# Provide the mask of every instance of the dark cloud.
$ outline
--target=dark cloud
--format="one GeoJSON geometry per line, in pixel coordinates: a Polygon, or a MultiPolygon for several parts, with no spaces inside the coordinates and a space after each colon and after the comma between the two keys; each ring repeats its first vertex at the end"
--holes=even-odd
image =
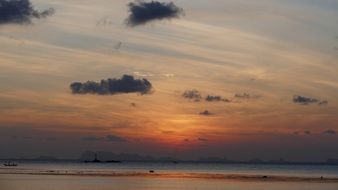
{"type": "Polygon", "coordinates": [[[208,102],[220,102],[221,101],[225,102],[229,102],[231,101],[227,99],[220,96],[217,96],[209,95],[204,99],[208,102]]]}
{"type": "Polygon", "coordinates": [[[127,140],[121,137],[114,135],[107,135],[106,138],[107,141],[110,142],[126,142],[127,140]]]}
{"type": "Polygon", "coordinates": [[[75,82],[70,85],[73,94],[89,94],[108,95],[112,95],[122,93],[134,93],[147,94],[151,93],[152,88],[152,84],[146,79],[134,79],[134,77],[130,75],[122,75],[124,76],[120,79],[113,79],[101,80],[101,82],[88,81],[84,83],[79,82],[75,82]]]}
{"type": "Polygon", "coordinates": [[[183,14],[183,9],[178,7],[172,2],[169,3],[154,1],[147,2],[143,1],[136,1],[128,4],[130,14],[126,21],[127,25],[132,26],[142,25],[147,23],[151,21],[158,20],[177,18],[183,14]]]}
{"type": "Polygon", "coordinates": [[[303,134],[310,135],[311,135],[311,131],[307,130],[303,132],[305,133],[303,134]]]}
{"type": "Polygon", "coordinates": [[[326,100],[321,100],[314,98],[307,97],[303,96],[295,95],[293,98],[293,102],[297,104],[304,105],[316,104],[321,105],[327,105],[328,103],[328,101],[326,100]]]}
{"type": "Polygon", "coordinates": [[[293,102],[295,103],[305,105],[316,103],[318,103],[319,100],[318,100],[314,98],[310,98],[302,96],[300,96],[296,95],[295,97],[294,95],[293,102]]]}
{"type": "Polygon", "coordinates": [[[41,12],[37,10],[36,11],[29,0],[0,0],[0,24],[9,24],[13,23],[18,24],[29,24],[33,18],[38,19],[44,18],[51,15],[55,12],[53,8],[50,8],[41,12]]]}
{"type": "Polygon", "coordinates": [[[196,101],[200,101],[202,98],[202,97],[199,91],[194,89],[193,90],[189,90],[185,91],[182,95],[184,98],[189,99],[196,101]]]}
{"type": "Polygon", "coordinates": [[[213,114],[207,110],[204,111],[199,113],[201,115],[208,116],[213,114]]]}
{"type": "Polygon", "coordinates": [[[196,140],[201,141],[205,141],[203,142],[208,141],[210,140],[203,138],[199,138],[196,140]]]}
{"type": "Polygon", "coordinates": [[[332,135],[336,135],[338,133],[336,131],[332,130],[326,130],[328,131],[324,131],[324,134],[332,135]]]}
{"type": "Polygon", "coordinates": [[[194,90],[187,90],[182,94],[182,98],[183,97],[187,99],[194,100],[192,101],[198,102],[202,100],[203,99],[207,102],[231,102],[231,101],[227,99],[222,97],[223,96],[208,95],[204,98],[198,90],[192,89],[194,90]]]}
{"type": "Polygon", "coordinates": [[[137,107],[137,104],[135,103],[130,103],[130,106],[133,107],[137,107]]]}

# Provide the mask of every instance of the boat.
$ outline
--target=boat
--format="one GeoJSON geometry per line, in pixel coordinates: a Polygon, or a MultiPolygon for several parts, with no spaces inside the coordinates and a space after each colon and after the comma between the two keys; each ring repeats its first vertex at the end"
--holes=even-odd
{"type": "Polygon", "coordinates": [[[86,163],[101,163],[101,161],[97,159],[97,153],[95,153],[95,157],[94,160],[88,161],[83,161],[86,163]]]}
{"type": "Polygon", "coordinates": [[[98,157],[96,152],[95,155],[94,160],[87,161],[89,160],[83,161],[86,163],[121,163],[121,161],[115,160],[102,161],[97,158],[98,157]]]}

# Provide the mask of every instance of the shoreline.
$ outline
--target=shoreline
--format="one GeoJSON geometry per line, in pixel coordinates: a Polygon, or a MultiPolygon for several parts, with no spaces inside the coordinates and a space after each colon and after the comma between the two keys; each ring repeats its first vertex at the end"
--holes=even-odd
{"type": "Polygon", "coordinates": [[[113,171],[109,172],[105,171],[100,172],[96,171],[85,171],[63,170],[39,170],[37,171],[33,170],[29,170],[6,168],[0,168],[0,175],[33,175],[66,176],[75,176],[98,177],[136,177],[159,178],[169,178],[192,179],[222,180],[248,181],[253,182],[296,182],[319,183],[338,183],[338,177],[325,177],[321,178],[321,176],[317,177],[297,176],[289,176],[267,175],[261,175],[239,174],[222,174],[200,173],[167,173],[131,172],[115,172],[113,171]]]}

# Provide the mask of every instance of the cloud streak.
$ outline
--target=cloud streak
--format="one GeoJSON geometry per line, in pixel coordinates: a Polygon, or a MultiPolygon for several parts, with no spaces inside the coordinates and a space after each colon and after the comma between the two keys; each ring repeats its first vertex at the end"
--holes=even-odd
{"type": "Polygon", "coordinates": [[[144,25],[145,24],[152,21],[159,20],[176,18],[180,17],[183,13],[183,9],[177,6],[172,2],[169,3],[154,1],[147,2],[143,1],[136,1],[128,4],[128,6],[130,14],[128,18],[126,20],[127,25],[132,26],[144,25]]]}
{"type": "Polygon", "coordinates": [[[225,102],[229,102],[231,101],[227,99],[220,96],[217,96],[209,95],[204,99],[208,102],[220,102],[221,101],[225,102]]]}
{"type": "Polygon", "coordinates": [[[200,111],[200,115],[209,116],[213,114],[209,111],[207,110],[206,110],[201,112],[200,111]]]}
{"type": "Polygon", "coordinates": [[[201,100],[202,98],[202,97],[201,93],[197,90],[193,89],[194,90],[185,90],[187,91],[183,92],[182,97],[184,97],[184,98],[192,100],[197,102],[201,100]]]}
{"type": "Polygon", "coordinates": [[[206,101],[207,102],[231,102],[230,100],[225,98],[221,96],[212,95],[208,95],[204,98],[198,90],[192,89],[194,90],[187,90],[183,92],[182,97],[188,99],[192,100],[196,102],[198,102],[202,100],[202,99],[206,101]]]}
{"type": "Polygon", "coordinates": [[[104,137],[91,136],[87,136],[82,138],[83,141],[94,142],[100,141],[103,142],[103,141],[108,142],[127,142],[127,140],[126,139],[116,135],[108,135],[104,137]]]}
{"type": "Polygon", "coordinates": [[[114,79],[101,80],[101,82],[88,81],[83,83],[79,82],[75,82],[70,85],[70,88],[73,94],[90,94],[107,95],[111,95],[125,93],[132,93],[147,94],[151,93],[152,88],[152,84],[146,79],[134,79],[134,77],[130,75],[123,75],[121,79],[117,79],[113,78],[114,79]]]}
{"type": "Polygon", "coordinates": [[[233,96],[236,98],[241,99],[256,99],[261,97],[258,95],[254,95],[247,93],[237,93],[233,96]]]}
{"type": "Polygon", "coordinates": [[[297,104],[304,105],[318,104],[319,105],[327,105],[328,103],[328,101],[326,100],[321,100],[314,98],[307,97],[303,96],[295,95],[293,98],[293,102],[297,104]]]}
{"type": "Polygon", "coordinates": [[[52,8],[42,11],[35,10],[32,4],[29,0],[0,0],[0,24],[30,24],[32,19],[38,19],[45,18],[55,13],[55,10],[52,8]]]}

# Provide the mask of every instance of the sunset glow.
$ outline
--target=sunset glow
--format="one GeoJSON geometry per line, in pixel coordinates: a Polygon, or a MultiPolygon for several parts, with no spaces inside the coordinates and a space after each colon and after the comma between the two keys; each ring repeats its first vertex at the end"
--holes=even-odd
{"type": "Polygon", "coordinates": [[[44,18],[30,15],[31,22],[17,23],[6,19],[0,25],[0,103],[0,154],[9,157],[36,157],[40,155],[50,155],[65,158],[76,158],[84,151],[88,150],[133,153],[156,156],[170,156],[185,159],[194,159],[205,156],[215,156],[243,160],[254,158],[271,159],[283,158],[298,161],[319,161],[338,156],[337,146],[338,140],[338,72],[338,27],[338,2],[328,0],[316,1],[265,0],[247,1],[227,0],[217,1],[177,0],[167,6],[171,12],[158,18],[134,18],[131,5],[125,0],[103,0],[96,4],[91,1],[43,0],[31,0],[37,10],[49,10],[44,18]]]}

